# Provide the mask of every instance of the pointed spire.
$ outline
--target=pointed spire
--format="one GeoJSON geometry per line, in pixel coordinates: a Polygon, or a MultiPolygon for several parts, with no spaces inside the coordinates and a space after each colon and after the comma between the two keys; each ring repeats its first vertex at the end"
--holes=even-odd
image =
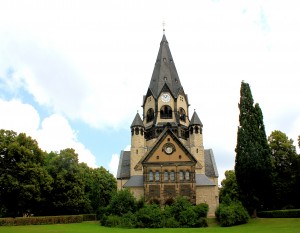
{"type": "Polygon", "coordinates": [[[144,127],[143,122],[138,112],[137,113],[131,125],[131,128],[136,126],[140,126],[144,127]]]}
{"type": "Polygon", "coordinates": [[[203,125],[198,115],[194,109],[194,112],[190,122],[190,126],[193,125],[201,125],[199,126],[203,127],[203,125]]]}
{"type": "Polygon", "coordinates": [[[165,33],[164,32],[161,42],[160,41],[160,46],[155,65],[150,83],[149,88],[155,99],[156,97],[157,99],[164,87],[168,87],[167,88],[175,98],[177,98],[180,91],[181,90],[183,89],[181,85],[180,81],[171,52],[169,46],[165,33]]]}

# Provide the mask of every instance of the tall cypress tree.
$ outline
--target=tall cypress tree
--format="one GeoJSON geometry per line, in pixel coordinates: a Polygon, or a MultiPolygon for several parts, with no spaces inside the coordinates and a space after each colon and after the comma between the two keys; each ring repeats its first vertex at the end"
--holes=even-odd
{"type": "Polygon", "coordinates": [[[263,119],[263,115],[259,105],[254,103],[249,84],[242,81],[241,85],[239,109],[240,109],[239,122],[240,124],[238,128],[235,165],[235,169],[236,177],[239,188],[242,201],[246,208],[255,216],[257,209],[266,208],[268,205],[268,200],[269,192],[271,189],[271,155],[267,140],[263,119]]]}

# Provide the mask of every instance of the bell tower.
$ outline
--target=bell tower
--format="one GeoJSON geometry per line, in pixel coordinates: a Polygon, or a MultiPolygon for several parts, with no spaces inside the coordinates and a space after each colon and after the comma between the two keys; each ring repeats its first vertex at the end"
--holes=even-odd
{"type": "Polygon", "coordinates": [[[213,216],[218,204],[218,173],[213,153],[211,149],[204,149],[203,140],[203,125],[195,110],[191,118],[189,114],[189,99],[181,84],[169,46],[164,32],[159,48],[149,86],[143,98],[142,106],[143,110],[143,114],[136,113],[135,117],[131,125],[131,151],[121,151],[117,177],[119,189],[125,188],[129,188],[133,195],[138,198],[143,197],[146,202],[155,203],[162,205],[169,204],[178,196],[185,196],[192,204],[207,203],[209,206],[209,215],[213,216]]]}
{"type": "Polygon", "coordinates": [[[143,106],[143,122],[145,126],[145,138],[147,146],[150,146],[160,135],[167,124],[171,128],[173,133],[183,140],[187,140],[188,134],[189,119],[188,112],[188,99],[181,84],[175,65],[165,34],[164,34],[162,39],[152,75],[147,93],[144,97],[143,106]]]}

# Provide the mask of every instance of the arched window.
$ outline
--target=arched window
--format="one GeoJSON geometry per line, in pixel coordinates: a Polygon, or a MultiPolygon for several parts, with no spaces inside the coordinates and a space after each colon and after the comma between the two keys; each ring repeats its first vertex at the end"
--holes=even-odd
{"type": "Polygon", "coordinates": [[[193,134],[193,127],[191,127],[190,130],[190,134],[193,134]]]}
{"type": "Polygon", "coordinates": [[[139,128],[135,128],[135,134],[138,135],[139,133],[139,128]]]}
{"type": "Polygon", "coordinates": [[[146,121],[147,123],[153,121],[154,117],[154,111],[151,107],[150,109],[148,109],[146,116],[146,121]]]}
{"type": "Polygon", "coordinates": [[[170,179],[171,181],[175,181],[175,175],[174,171],[171,171],[170,174],[170,179]]]}
{"type": "Polygon", "coordinates": [[[172,117],[172,108],[170,106],[166,105],[165,105],[161,107],[160,112],[160,117],[163,119],[171,119],[172,117]]]}
{"type": "Polygon", "coordinates": [[[195,134],[198,134],[199,132],[199,127],[197,125],[195,128],[195,134]]]}
{"type": "Polygon", "coordinates": [[[159,177],[160,179],[159,171],[156,171],[155,174],[155,181],[159,181],[160,180],[159,177]]]}
{"type": "Polygon", "coordinates": [[[149,181],[153,181],[153,172],[151,170],[149,173],[149,181]]]}
{"type": "Polygon", "coordinates": [[[169,179],[169,175],[168,171],[165,171],[164,174],[164,181],[168,181],[169,179]]]}
{"type": "Polygon", "coordinates": [[[179,172],[180,180],[181,181],[185,180],[184,179],[184,173],[185,172],[181,171],[179,172]]]}
{"type": "Polygon", "coordinates": [[[190,172],[187,170],[185,173],[185,178],[186,180],[190,180],[190,172]]]}
{"type": "Polygon", "coordinates": [[[179,117],[181,121],[186,122],[186,114],[184,109],[182,108],[180,108],[179,111],[179,117]]]}

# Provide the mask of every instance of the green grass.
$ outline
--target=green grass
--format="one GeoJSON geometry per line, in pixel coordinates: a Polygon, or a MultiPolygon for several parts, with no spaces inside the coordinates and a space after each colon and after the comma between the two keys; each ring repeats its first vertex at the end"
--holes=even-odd
{"type": "Polygon", "coordinates": [[[181,233],[200,233],[204,232],[219,233],[247,233],[251,232],[260,233],[300,233],[300,218],[292,218],[280,219],[270,218],[268,219],[257,219],[251,220],[248,224],[237,226],[225,228],[219,226],[210,220],[210,227],[206,228],[188,228],[166,229],[165,228],[159,229],[131,229],[109,228],[104,227],[100,226],[98,222],[87,222],[75,224],[44,225],[26,226],[22,226],[0,227],[0,232],[3,233],[174,233],[172,232],[181,233]]]}

